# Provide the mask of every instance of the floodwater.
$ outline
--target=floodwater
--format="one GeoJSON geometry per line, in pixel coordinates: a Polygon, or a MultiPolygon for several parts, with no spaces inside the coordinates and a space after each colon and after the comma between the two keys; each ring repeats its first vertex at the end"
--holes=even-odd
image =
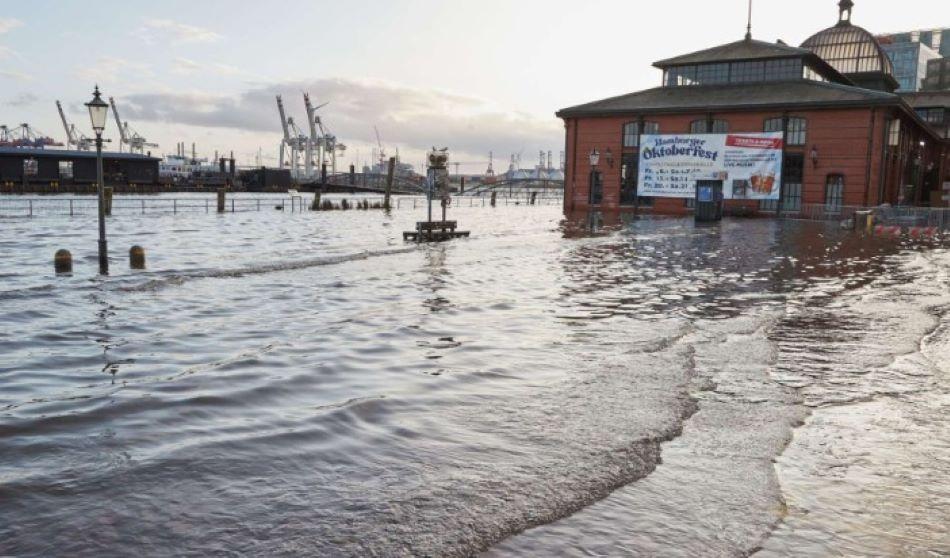
{"type": "Polygon", "coordinates": [[[867,238],[823,223],[734,220],[702,227],[687,219],[562,219],[559,205],[450,209],[471,238],[438,245],[406,245],[400,238],[423,210],[294,213],[270,210],[237,214],[118,215],[109,221],[113,276],[97,279],[94,215],[0,219],[0,556],[236,555],[401,556],[950,556],[950,251],[943,242],[867,238]],[[73,276],[53,277],[51,258],[57,248],[71,249],[76,265],[73,276]],[[149,270],[131,273],[123,256],[134,243],[146,247],[149,270]]]}

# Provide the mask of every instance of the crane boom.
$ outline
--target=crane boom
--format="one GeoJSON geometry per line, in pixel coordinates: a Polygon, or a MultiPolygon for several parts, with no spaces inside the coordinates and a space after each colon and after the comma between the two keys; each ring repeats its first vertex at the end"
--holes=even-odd
{"type": "Polygon", "coordinates": [[[115,103],[113,97],[110,97],[109,100],[116,121],[120,132],[121,143],[127,144],[129,143],[128,138],[126,132],[126,128],[121,120],[115,103]]]}
{"type": "Polygon", "coordinates": [[[316,145],[318,141],[315,110],[312,104],[308,93],[303,93],[307,115],[311,141],[316,145]]]}
{"type": "Polygon", "coordinates": [[[68,123],[61,105],[60,100],[56,100],[56,105],[67,135],[67,147],[76,146],[78,147],[78,142],[76,138],[73,130],[68,123]]]}
{"type": "Polygon", "coordinates": [[[285,142],[290,143],[291,141],[290,133],[287,120],[284,109],[281,96],[277,94],[276,98],[283,131],[284,137],[285,142]]]}

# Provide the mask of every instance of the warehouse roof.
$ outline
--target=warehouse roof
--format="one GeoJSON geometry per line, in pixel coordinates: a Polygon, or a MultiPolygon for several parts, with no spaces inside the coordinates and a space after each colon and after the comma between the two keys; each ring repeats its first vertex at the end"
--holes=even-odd
{"type": "MultiPolygon", "coordinates": [[[[10,147],[0,147],[0,156],[15,156],[39,158],[47,157],[73,159],[84,158],[96,158],[96,152],[92,151],[67,150],[59,149],[20,148],[10,147]]],[[[142,161],[157,161],[161,158],[138,154],[113,152],[102,152],[103,158],[110,159],[118,159],[142,161]]]]}
{"type": "Polygon", "coordinates": [[[900,104],[900,97],[895,94],[845,85],[805,80],[753,84],[732,84],[697,86],[660,87],[641,91],[562,109],[556,115],[560,117],[608,115],[626,113],[648,113],[720,110],[726,109],[749,110],[776,107],[787,108],[825,106],[845,106],[879,104],[900,104]]]}

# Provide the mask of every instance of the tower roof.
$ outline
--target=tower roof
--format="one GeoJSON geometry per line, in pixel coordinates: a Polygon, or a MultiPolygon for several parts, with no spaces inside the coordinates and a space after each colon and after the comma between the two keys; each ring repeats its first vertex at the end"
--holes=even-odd
{"type": "Polygon", "coordinates": [[[894,72],[892,63],[876,38],[865,29],[851,23],[852,0],[842,0],[839,4],[840,14],[838,24],[815,34],[802,43],[801,47],[812,51],[841,73],[856,83],[866,87],[879,82],[880,86],[872,88],[895,90],[898,85],[893,76],[894,72]]]}

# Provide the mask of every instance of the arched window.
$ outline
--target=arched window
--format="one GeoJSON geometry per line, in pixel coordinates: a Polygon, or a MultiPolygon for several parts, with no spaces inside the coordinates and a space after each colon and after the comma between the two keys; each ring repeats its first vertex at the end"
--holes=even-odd
{"type": "MultiPolygon", "coordinates": [[[[623,147],[639,147],[640,126],[640,122],[631,122],[625,124],[623,128],[623,147]]],[[[643,122],[643,127],[642,134],[651,135],[659,134],[659,124],[656,122],[648,122],[643,122]]]]}
{"type": "Polygon", "coordinates": [[[844,192],[844,184],[845,186],[844,176],[840,174],[829,174],[826,179],[825,194],[825,213],[834,214],[840,213],[843,204],[844,192]]]}
{"type": "Polygon", "coordinates": [[[690,126],[690,133],[694,134],[715,133],[728,133],[729,127],[727,121],[718,119],[712,120],[702,119],[700,120],[694,120],[690,126]]]}
{"type": "MultiPolygon", "coordinates": [[[[807,119],[799,117],[788,117],[788,127],[786,135],[787,145],[796,146],[805,145],[807,141],[807,119]]],[[[783,132],[783,117],[777,117],[771,118],[765,121],[764,132],[783,132]]]]}
{"type": "Polygon", "coordinates": [[[639,147],[639,122],[631,122],[624,125],[623,130],[623,147],[639,147]]]}

